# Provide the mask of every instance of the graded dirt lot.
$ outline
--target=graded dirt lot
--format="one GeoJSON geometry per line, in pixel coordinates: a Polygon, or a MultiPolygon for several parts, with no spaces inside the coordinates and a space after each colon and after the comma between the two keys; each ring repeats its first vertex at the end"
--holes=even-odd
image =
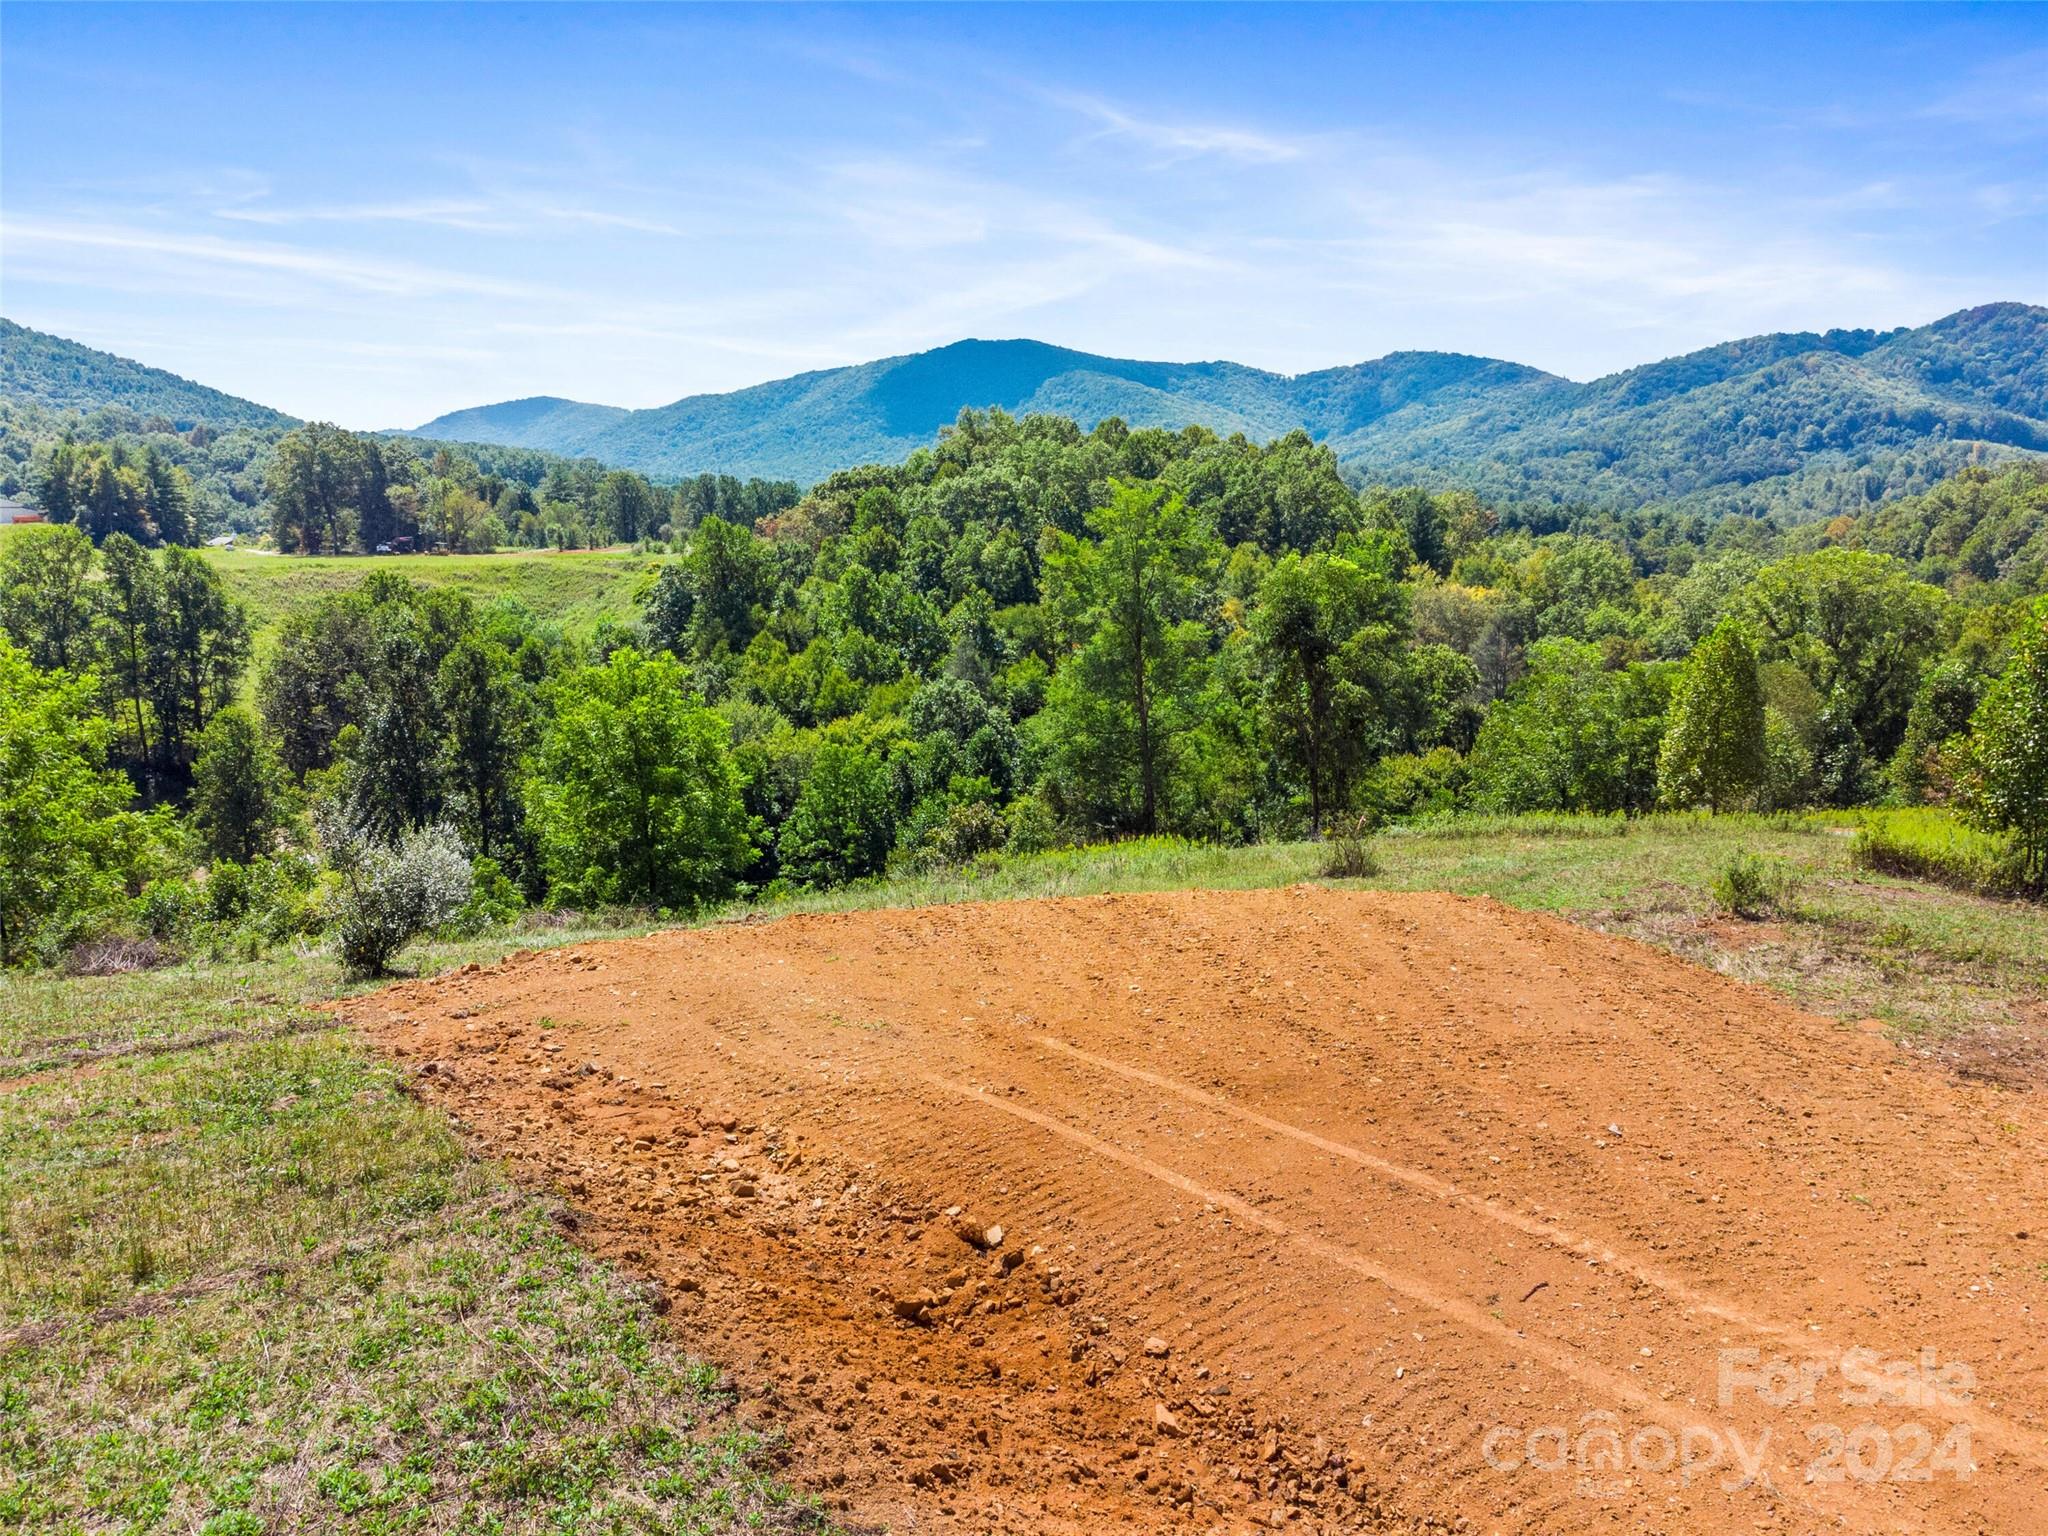
{"type": "Polygon", "coordinates": [[[1814,1016],[1646,947],[1482,900],[1296,888],[969,905],[798,917],[577,947],[402,986],[344,1005],[487,1150],[563,1196],[582,1238],[660,1285],[690,1346],[729,1371],[750,1415],[790,1431],[793,1475],[858,1523],[906,1531],[1294,1530],[2048,1532],[2048,1144],[2038,1094],[1961,1080],[1863,1029],[1814,1016]]]}

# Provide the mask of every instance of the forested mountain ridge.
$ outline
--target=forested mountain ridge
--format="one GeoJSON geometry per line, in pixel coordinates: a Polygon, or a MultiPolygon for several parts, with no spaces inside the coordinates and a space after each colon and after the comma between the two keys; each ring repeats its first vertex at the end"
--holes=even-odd
{"type": "Polygon", "coordinates": [[[203,423],[219,430],[241,427],[290,427],[296,420],[280,411],[196,383],[186,378],[0,318],[0,398],[61,410],[93,411],[105,407],[120,407],[146,417],[164,417],[180,432],[203,423]]]}
{"type": "MultiPolygon", "coordinates": [[[[269,478],[282,443],[295,433],[328,432],[283,413],[167,372],[0,319],[0,495],[22,498],[64,518],[77,513],[50,506],[49,471],[68,443],[102,451],[167,485],[170,468],[183,477],[174,529],[157,529],[173,543],[230,532],[258,533],[272,523],[269,478]]],[[[580,545],[599,535],[597,501],[604,465],[500,442],[427,439],[408,433],[402,443],[390,444],[389,464],[412,467],[400,479],[450,471],[471,492],[509,503],[497,508],[505,535],[515,534],[523,513],[540,512],[536,494],[550,495],[564,507],[560,517],[543,517],[544,530],[528,526],[529,536],[580,545]]],[[[782,503],[784,487],[753,487],[707,475],[677,490],[689,507],[734,515],[750,506],[782,503]]],[[[345,434],[356,443],[388,442],[395,434],[345,434]]],[[[134,527],[147,530],[152,520],[146,514],[134,527]]],[[[537,410],[566,402],[534,401],[537,410]]]]}
{"type": "Polygon", "coordinates": [[[543,443],[580,441],[633,414],[624,408],[590,404],[551,396],[536,396],[479,408],[448,413],[409,435],[498,443],[506,446],[536,447],[543,443]]]}
{"type": "Polygon", "coordinates": [[[965,408],[1066,416],[1088,428],[1112,415],[1137,428],[1199,425],[1264,441],[1304,426],[1321,438],[1360,428],[1426,400],[1447,407],[1533,382],[1568,383],[1520,365],[1451,353],[1400,352],[1372,362],[1289,377],[1229,362],[1172,363],[1112,358],[1029,340],[970,341],[838,369],[814,371],[728,393],[691,396],[661,407],[605,415],[609,408],[547,399],[508,402],[445,415],[416,429],[419,435],[462,435],[597,457],[648,473],[670,474],[703,464],[771,462],[787,465],[787,476],[810,484],[853,464],[895,461],[930,443],[965,408]]]}
{"type": "MultiPolygon", "coordinates": [[[[1734,341],[1582,384],[1514,363],[1453,353],[1401,352],[1362,364],[1287,377],[1227,362],[1177,364],[1109,358],[1032,341],[973,341],[637,411],[540,396],[448,414],[406,436],[489,447],[468,457],[527,453],[515,475],[536,484],[547,456],[599,461],[668,478],[714,471],[815,483],[853,464],[894,462],[934,441],[965,405],[1069,417],[1087,427],[1114,415],[1134,427],[1200,425],[1263,443],[1300,428],[1333,447],[1353,483],[1468,488],[1499,507],[1742,513],[1792,523],[1858,513],[1892,497],[1923,492],[1959,468],[2048,450],[2048,308],[2010,303],[1969,309],[1916,329],[1781,333],[1734,341]]],[[[294,418],[163,371],[0,321],[0,491],[25,490],[30,455],[65,432],[157,443],[194,476],[203,527],[256,526],[268,447],[294,418]]]]}
{"type": "Polygon", "coordinates": [[[632,412],[541,398],[438,417],[418,431],[577,454],[659,475],[714,469],[814,482],[853,463],[892,461],[933,440],[964,406],[1071,416],[1086,428],[1113,414],[1133,426],[1203,425],[1265,441],[1300,426],[1335,449],[1356,481],[1464,486],[1500,502],[1621,508],[1664,504],[1800,518],[1855,511],[1885,496],[1924,489],[1957,466],[2048,449],[2048,308],[2008,302],[1964,310],[1917,329],[1785,333],[1750,337],[1581,384],[1514,363],[1457,354],[1407,351],[1358,365],[1287,377],[1227,362],[1179,364],[1108,358],[1032,341],[973,341],[632,412]]]}

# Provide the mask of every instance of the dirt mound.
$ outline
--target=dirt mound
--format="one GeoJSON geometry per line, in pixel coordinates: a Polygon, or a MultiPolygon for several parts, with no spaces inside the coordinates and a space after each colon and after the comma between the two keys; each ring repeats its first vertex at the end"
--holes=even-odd
{"type": "Polygon", "coordinates": [[[979,905],[794,918],[580,947],[396,988],[346,1005],[488,1149],[565,1196],[592,1246],[659,1280],[690,1343],[732,1373],[751,1410],[791,1430],[794,1475],[860,1519],[908,1530],[1246,1529],[2048,1531],[2048,1164],[2037,1100],[1911,1062],[1887,1044],[1641,946],[1479,900],[1302,889],[979,905]]]}

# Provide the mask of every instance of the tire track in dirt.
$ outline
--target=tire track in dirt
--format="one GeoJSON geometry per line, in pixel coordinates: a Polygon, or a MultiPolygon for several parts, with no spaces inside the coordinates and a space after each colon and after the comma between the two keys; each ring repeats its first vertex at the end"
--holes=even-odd
{"type": "Polygon", "coordinates": [[[925,1073],[927,1083],[1032,1124],[1083,1149],[1210,1204],[1234,1211],[1239,1218],[1296,1246],[1327,1263],[1359,1275],[1513,1351],[1525,1351],[1542,1360],[1557,1373],[1646,1412],[1675,1430],[1719,1432],[1721,1428],[1697,1417],[1673,1412],[1651,1393],[1585,1363],[1573,1351],[1527,1337],[1468,1302],[1442,1292],[1417,1277],[1375,1262],[1352,1248],[1312,1236],[1226,1192],[1206,1186],[1169,1167],[1107,1143],[1046,1114],[997,1098],[985,1090],[925,1073]]]}
{"type": "MultiPolygon", "coordinates": [[[[1165,1076],[1088,1052],[1052,1036],[1040,1036],[1038,1045],[1111,1073],[1161,1089],[1378,1172],[1442,1200],[1453,1202],[1534,1238],[1553,1243],[1598,1264],[1633,1276],[1698,1310],[1768,1339],[1798,1339],[1800,1330],[1792,1324],[1767,1320],[1699,1289],[1649,1263],[1620,1252],[1601,1239],[1584,1236],[1559,1225],[1510,1210],[1420,1170],[1409,1168],[1354,1146],[1332,1140],[1165,1076]]],[[[1996,1439],[2040,1469],[2048,1472],[2048,1438],[1968,1404],[1955,1404],[1953,1417],[1996,1439]]],[[[1844,1353],[1830,1346],[1802,1343],[1802,1354],[1839,1371],[1844,1353]]],[[[1446,1302],[1426,1301],[1487,1332],[1500,1332],[1498,1327],[1446,1302]]],[[[1426,1286],[1396,1277],[1385,1282],[1418,1300],[1425,1300],[1426,1286]]],[[[1603,1373],[1594,1373],[1611,1394],[1631,1402],[1632,1389],[1603,1373]]],[[[1556,1368],[1572,1375],[1581,1367],[1564,1360],[1556,1368]]],[[[1247,1206],[1249,1219],[1263,1220],[1247,1206]]]]}
{"type": "Polygon", "coordinates": [[[1334,1530],[1720,1530],[2021,1531],[2038,1528],[2047,1379],[2026,1220],[2048,1204],[2040,1121],[2002,1094],[1903,1064],[1890,1048],[1639,946],[1482,902],[1303,890],[1059,901],[801,918],[560,951],[343,1005],[399,1053],[429,1062],[415,1081],[491,1149],[585,1208],[584,1240],[666,1282],[684,1333],[794,1436],[795,1471],[863,1517],[913,1529],[1199,1529],[1278,1521],[1334,1530]],[[1588,1426],[1767,1440],[1768,1488],[1636,1467],[1496,1465],[1489,1430],[1588,1426]],[[1981,1430],[1971,1473],[1917,1482],[1806,1479],[1809,1431],[1834,1418],[1895,1440],[1920,1420],[1981,1430]],[[1923,1345],[1978,1371],[1970,1402],[1839,1405],[1844,1366],[1860,1345],[1909,1358],[1923,1345]],[[1779,1404],[1718,1390],[1720,1351],[1745,1345],[1815,1367],[1828,1379],[1816,1400],[1779,1404]]]}

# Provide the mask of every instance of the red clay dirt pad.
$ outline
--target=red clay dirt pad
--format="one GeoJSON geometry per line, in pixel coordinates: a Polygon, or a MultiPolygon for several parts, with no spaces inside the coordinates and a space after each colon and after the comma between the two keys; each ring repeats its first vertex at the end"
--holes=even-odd
{"type": "Polygon", "coordinates": [[[662,1282],[682,1337],[733,1373],[749,1412],[791,1431],[795,1476],[859,1521],[910,1531],[1293,1530],[2048,1532],[2048,1156],[2037,1098],[1910,1064],[1885,1042],[1641,946],[1480,900],[1296,888],[986,904],[787,918],[530,955],[357,999],[343,1010],[416,1069],[417,1090],[457,1115],[480,1146],[568,1199],[593,1247],[662,1282]]]}

